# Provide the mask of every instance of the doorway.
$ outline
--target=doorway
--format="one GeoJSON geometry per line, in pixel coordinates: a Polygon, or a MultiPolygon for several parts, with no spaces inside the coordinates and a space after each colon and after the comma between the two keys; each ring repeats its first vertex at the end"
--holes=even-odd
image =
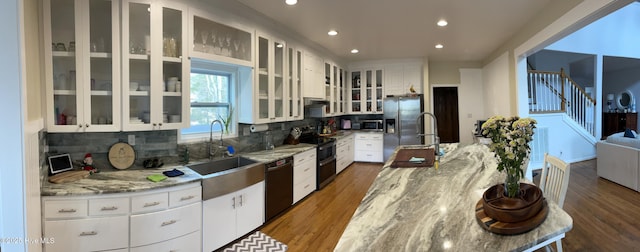
{"type": "Polygon", "coordinates": [[[459,123],[458,92],[458,87],[433,87],[433,110],[437,120],[438,135],[439,135],[441,143],[455,143],[460,142],[459,127],[459,123]]]}

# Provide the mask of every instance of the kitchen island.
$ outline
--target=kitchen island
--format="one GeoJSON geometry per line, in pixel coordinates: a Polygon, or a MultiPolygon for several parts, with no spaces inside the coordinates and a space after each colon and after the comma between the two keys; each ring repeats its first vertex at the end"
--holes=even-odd
{"type": "Polygon", "coordinates": [[[461,146],[442,144],[441,148],[446,153],[441,159],[439,169],[430,168],[389,168],[399,149],[406,148],[426,148],[422,146],[400,146],[386,163],[354,214],[337,245],[334,251],[521,251],[561,238],[572,228],[572,218],[554,203],[548,200],[549,212],[547,218],[540,226],[524,234],[508,236],[494,234],[482,228],[475,218],[475,207],[486,188],[504,181],[504,176],[496,170],[497,163],[493,155],[486,146],[477,144],[461,146]]]}

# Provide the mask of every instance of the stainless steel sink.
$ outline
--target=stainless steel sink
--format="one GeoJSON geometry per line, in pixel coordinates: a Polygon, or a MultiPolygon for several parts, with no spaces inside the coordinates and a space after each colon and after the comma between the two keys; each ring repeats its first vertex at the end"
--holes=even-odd
{"type": "Polygon", "coordinates": [[[198,164],[190,165],[188,167],[196,172],[201,175],[204,176],[225,171],[251,165],[259,162],[253,160],[242,157],[232,157],[230,158],[220,159],[198,164]]]}
{"type": "Polygon", "coordinates": [[[265,176],[265,165],[257,161],[242,157],[232,157],[186,166],[190,169],[203,176],[202,185],[202,194],[203,200],[209,199],[239,190],[264,180],[265,176]]]}

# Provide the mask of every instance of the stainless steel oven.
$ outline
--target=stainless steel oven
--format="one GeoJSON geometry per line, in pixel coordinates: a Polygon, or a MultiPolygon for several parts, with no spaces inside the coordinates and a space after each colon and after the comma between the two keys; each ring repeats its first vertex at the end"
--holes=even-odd
{"type": "Polygon", "coordinates": [[[317,145],[316,151],[317,149],[316,185],[316,189],[320,190],[336,178],[336,140],[332,138],[320,137],[314,130],[307,128],[299,138],[300,142],[313,144],[317,145]]]}
{"type": "Polygon", "coordinates": [[[318,145],[317,150],[317,190],[320,190],[334,180],[336,176],[336,143],[335,139],[330,138],[325,142],[318,145]]]}

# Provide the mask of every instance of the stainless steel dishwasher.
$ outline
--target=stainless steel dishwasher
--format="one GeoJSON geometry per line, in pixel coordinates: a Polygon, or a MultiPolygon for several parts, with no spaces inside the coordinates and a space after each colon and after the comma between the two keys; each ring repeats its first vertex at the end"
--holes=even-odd
{"type": "Polygon", "coordinates": [[[265,184],[266,182],[265,191],[265,217],[267,221],[278,215],[292,205],[293,201],[293,157],[286,157],[288,158],[281,159],[274,162],[265,164],[265,184]]]}

